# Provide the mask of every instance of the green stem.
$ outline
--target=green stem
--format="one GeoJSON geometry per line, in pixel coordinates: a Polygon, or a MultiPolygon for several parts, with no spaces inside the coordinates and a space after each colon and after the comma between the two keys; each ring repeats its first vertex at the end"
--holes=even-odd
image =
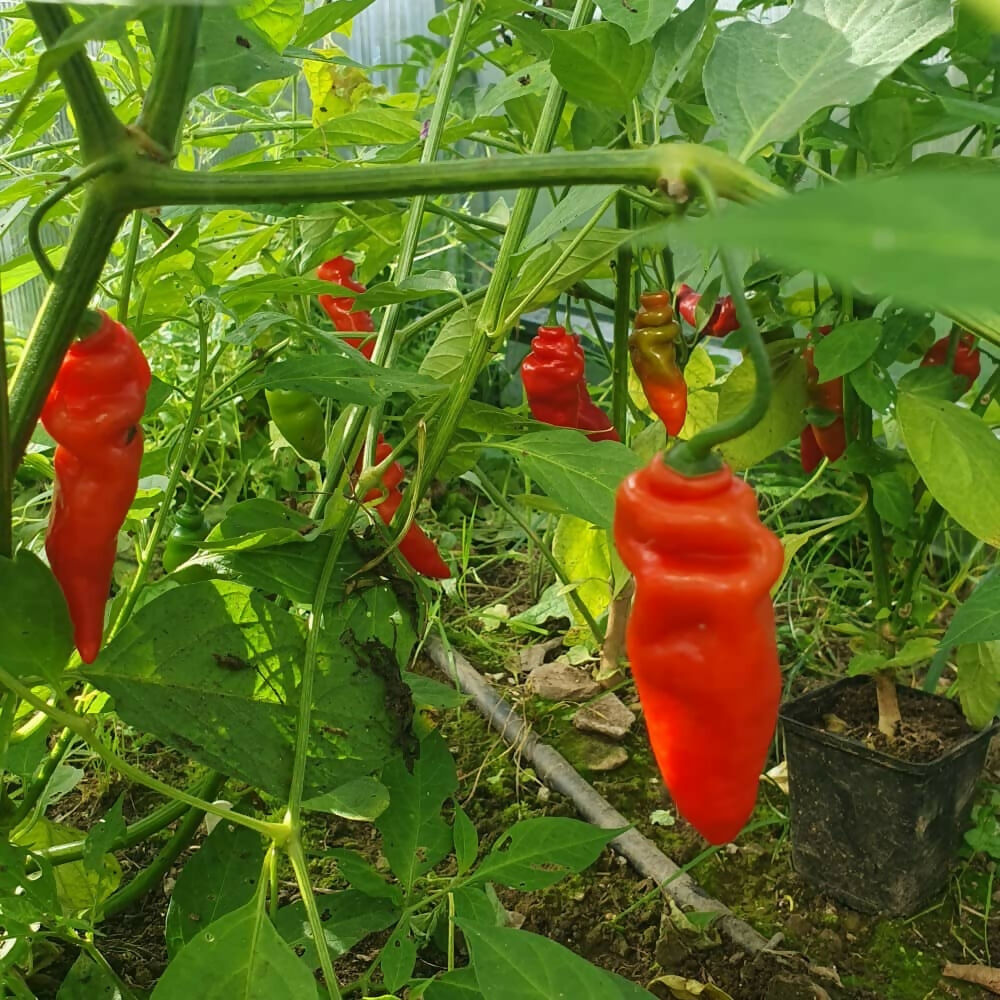
{"type": "Polygon", "coordinates": [[[80,738],[104,761],[134,783],[147,787],[171,799],[178,800],[212,814],[247,827],[281,844],[287,840],[289,831],[287,826],[260,820],[246,815],[233,813],[224,808],[198,798],[183,790],[176,789],[130,764],[103,744],[89,721],[75,714],[49,704],[12,674],[0,666],[0,683],[34,708],[42,712],[80,738]]]}
{"type": "MultiPolygon", "coordinates": [[[[75,122],[79,138],[81,151],[85,164],[94,161],[110,150],[127,135],[125,127],[114,115],[90,61],[82,49],[63,61],[58,70],[75,122]]],[[[29,2],[27,8],[47,46],[53,46],[65,30],[71,27],[72,23],[65,7],[56,4],[29,2]]]]}
{"type": "Polygon", "coordinates": [[[119,297],[117,313],[119,323],[127,326],[130,301],[136,261],[141,240],[142,220],[142,213],[134,212],[132,218],[132,224],[122,273],[119,286],[119,297]]]}
{"type": "MultiPolygon", "coordinates": [[[[720,195],[742,203],[780,194],[778,188],[723,153],[706,146],[678,143],[638,150],[544,153],[538,150],[527,156],[412,164],[351,167],[333,170],[288,171],[280,174],[207,173],[178,170],[147,159],[135,159],[116,187],[122,210],[170,205],[262,204],[287,201],[293,192],[297,202],[345,201],[480,191],[519,187],[525,196],[521,204],[516,200],[507,236],[527,226],[534,201],[534,189],[555,184],[633,184],[654,187],[706,177],[720,195]]],[[[506,285],[510,275],[509,259],[497,279],[506,285]]],[[[523,233],[514,243],[519,246],[523,233]]]]}
{"type": "Polygon", "coordinates": [[[332,1000],[341,1000],[341,994],[326,943],[326,936],[310,881],[308,867],[301,843],[296,837],[292,837],[285,846],[291,863],[306,912],[314,944],[317,952],[329,995],[332,1000]]]}
{"type": "Polygon", "coordinates": [[[11,828],[18,826],[29,816],[43,793],[56,769],[62,761],[68,751],[73,735],[69,728],[64,728],[40,767],[23,790],[22,798],[10,824],[11,828]]]}
{"type": "MultiPolygon", "coordinates": [[[[123,834],[108,846],[111,851],[125,850],[149,839],[182,817],[190,808],[186,803],[173,800],[159,806],[145,818],[127,826],[123,834]]],[[[35,851],[53,865],[59,865],[76,862],[82,859],[86,838],[55,845],[35,851]]],[[[208,800],[216,798],[225,778],[217,772],[209,772],[201,783],[192,793],[208,800]]]]}
{"type": "Polygon", "coordinates": [[[173,154],[187,102],[190,79],[195,60],[202,10],[200,6],[176,5],[167,8],[154,70],[137,126],[155,143],[169,154],[173,154]]]}
{"type": "MultiPolygon", "coordinates": [[[[187,808],[186,814],[168,842],[132,881],[109,897],[100,907],[102,919],[107,919],[128,909],[161,881],[181,853],[194,838],[205,815],[203,809],[187,808]]],[[[214,800],[226,779],[223,775],[215,773],[205,785],[200,794],[207,800],[214,800]]]]}
{"type": "MultiPolygon", "coordinates": [[[[553,554],[550,548],[537,534],[526,519],[522,517],[502,493],[495,487],[481,468],[477,468],[477,484],[486,496],[499,508],[505,511],[519,526],[531,540],[548,563],[562,584],[567,587],[572,587],[573,582],[553,554]]],[[[604,634],[595,618],[576,590],[570,588],[568,596],[587,624],[592,634],[595,644],[599,647],[604,643],[604,634]]]]}
{"type": "Polygon", "coordinates": [[[50,287],[28,338],[10,386],[10,468],[15,470],[34,429],[43,404],[63,357],[75,334],[114,242],[123,218],[122,212],[112,208],[99,186],[92,190],[85,199],[60,272],[50,287]]]}
{"type": "MultiPolygon", "coordinates": [[[[868,492],[868,502],[865,507],[865,512],[876,597],[879,603],[879,609],[890,609],[892,605],[892,592],[887,555],[885,549],[885,536],[883,523],[874,505],[872,480],[866,476],[860,477],[868,492]]],[[[858,426],[858,440],[871,446],[873,436],[872,431],[872,411],[867,407],[857,407],[857,399],[852,388],[845,379],[845,427],[849,436],[854,425],[858,426]],[[852,412],[857,410],[856,417],[852,412]]]]}
{"type": "MultiPolygon", "coordinates": [[[[712,448],[747,432],[762,420],[768,409],[772,391],[773,379],[769,355],[746,299],[743,281],[728,250],[719,249],[719,258],[724,277],[733,301],[741,329],[747,337],[747,351],[754,367],[756,378],[753,396],[745,409],[733,417],[696,434],[691,440],[678,444],[668,453],[667,460],[672,467],[689,475],[704,474],[718,468],[721,461],[712,455],[712,448]]],[[[709,178],[702,176],[701,189],[712,214],[717,214],[719,209],[716,193],[709,178]]]]}
{"type": "Polygon", "coordinates": [[[183,468],[195,431],[199,425],[208,373],[208,328],[210,320],[199,315],[199,333],[198,372],[195,390],[191,398],[190,407],[181,437],[177,453],[164,494],[164,498],[142,552],[136,574],[130,584],[129,589],[107,638],[108,643],[117,634],[130,617],[144,585],[161,537],[167,516],[171,510],[174,496],[181,479],[183,468]]]}
{"type": "MultiPolygon", "coordinates": [[[[616,288],[613,343],[614,347],[613,382],[613,423],[621,440],[626,442],[627,418],[628,409],[629,341],[631,318],[632,288],[632,269],[633,257],[631,248],[627,243],[618,250],[615,274],[616,288]]],[[[630,201],[622,192],[616,198],[616,224],[619,229],[628,230],[632,229],[632,213],[630,201]]]]}

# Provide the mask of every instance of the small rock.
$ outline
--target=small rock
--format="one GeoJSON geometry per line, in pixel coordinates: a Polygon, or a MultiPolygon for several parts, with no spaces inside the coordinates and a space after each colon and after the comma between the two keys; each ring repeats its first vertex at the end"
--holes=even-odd
{"type": "Polygon", "coordinates": [[[803,976],[788,974],[782,974],[772,978],[765,995],[765,1000],[831,1000],[829,993],[824,989],[803,976]]]}
{"type": "Polygon", "coordinates": [[[536,667],[527,678],[527,688],[535,695],[548,701],[582,701],[594,696],[599,690],[598,686],[586,671],[572,666],[560,658],[553,662],[536,667]]]}
{"type": "Polygon", "coordinates": [[[529,674],[543,663],[549,651],[562,644],[562,638],[556,637],[545,642],[522,648],[519,652],[519,671],[525,674],[529,674]]]}
{"type": "Polygon", "coordinates": [[[576,711],[572,721],[575,727],[582,731],[595,733],[616,740],[623,739],[637,718],[614,693],[609,693],[576,711]]]}
{"type": "Polygon", "coordinates": [[[823,949],[831,958],[836,959],[844,952],[844,941],[836,931],[831,928],[826,928],[819,933],[816,939],[817,945],[823,949]]]}
{"type": "Polygon", "coordinates": [[[858,914],[854,912],[846,912],[842,918],[842,926],[848,931],[856,933],[861,929],[863,922],[862,917],[858,914]]]}
{"type": "Polygon", "coordinates": [[[537,800],[541,803],[547,803],[551,797],[550,789],[545,785],[540,785],[536,793],[537,800]]]}
{"type": "Polygon", "coordinates": [[[526,918],[524,914],[516,910],[505,910],[507,927],[515,929],[519,929],[523,927],[526,918]]]}
{"type": "Polygon", "coordinates": [[[789,916],[785,922],[785,929],[788,934],[800,940],[809,936],[813,928],[808,918],[801,914],[794,913],[789,916]]]}
{"type": "Polygon", "coordinates": [[[595,737],[580,737],[573,748],[573,761],[582,768],[594,772],[606,772],[614,770],[626,764],[629,758],[627,751],[619,745],[607,742],[595,737]]]}

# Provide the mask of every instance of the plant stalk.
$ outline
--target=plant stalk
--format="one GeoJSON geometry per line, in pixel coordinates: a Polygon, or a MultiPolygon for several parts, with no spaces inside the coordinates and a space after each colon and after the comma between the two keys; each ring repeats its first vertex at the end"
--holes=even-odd
{"type": "MultiPolygon", "coordinates": [[[[614,348],[612,414],[613,424],[622,442],[627,441],[628,387],[630,362],[629,353],[629,340],[632,315],[632,272],[633,256],[631,247],[626,244],[618,250],[615,273],[616,289],[614,312],[614,325],[613,344],[614,348]]],[[[616,198],[616,224],[619,229],[630,230],[632,226],[632,210],[630,201],[622,192],[616,198]]]]}

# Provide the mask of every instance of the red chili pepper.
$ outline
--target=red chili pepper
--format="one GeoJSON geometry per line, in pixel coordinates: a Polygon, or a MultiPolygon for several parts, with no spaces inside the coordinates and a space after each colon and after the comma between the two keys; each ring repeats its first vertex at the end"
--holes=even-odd
{"type": "MultiPolygon", "coordinates": [[[[435,544],[417,524],[413,522],[398,546],[399,553],[415,571],[426,577],[434,579],[446,579],[451,577],[450,569],[442,558],[435,544]]],[[[403,499],[400,487],[405,477],[404,469],[398,461],[393,461],[381,476],[381,486],[370,489],[363,498],[365,503],[381,500],[375,509],[385,525],[389,526],[403,499]]],[[[392,448],[380,434],[375,451],[375,465],[381,464],[392,452],[392,448]]],[[[357,474],[361,471],[363,461],[360,457],[356,469],[357,474]]]]}
{"type": "Polygon", "coordinates": [[[531,412],[536,419],[554,426],[584,429],[591,440],[620,440],[606,414],[591,400],[585,378],[585,358],[577,336],[568,333],[563,326],[539,327],[537,336],[533,339],[530,352],[522,364],[521,375],[531,412]]]}
{"type": "Polygon", "coordinates": [[[782,571],[784,556],[781,541],[760,523],[754,491],[728,468],[690,478],[666,466],[662,455],[624,480],[617,493],[614,534],[618,554],[635,577],[636,592],[627,630],[627,648],[655,757],[678,811],[713,844],[733,840],[752,813],[778,712],[782,684],[770,590],[782,571]]]}
{"type": "Polygon", "coordinates": [[[132,333],[101,311],[99,329],[73,343],[65,355],[42,410],[41,422],[57,444],[54,459],[56,485],[45,544],[49,562],[66,599],[74,629],[74,642],[85,663],[95,660],[102,643],[105,607],[109,594],[119,531],[135,496],[143,451],[143,437],[140,424],[151,379],[150,368],[132,333]]]}
{"type": "Polygon", "coordinates": [[[635,329],[629,340],[630,357],[650,406],[665,424],[668,433],[672,436],[678,435],[685,422],[687,410],[687,387],[676,359],[676,342],[680,335],[680,329],[674,318],[669,295],[665,292],[642,294],[641,307],[636,317],[635,329]]]}
{"type": "MultiPolygon", "coordinates": [[[[823,426],[812,424],[806,429],[812,431],[816,444],[824,456],[831,462],[835,462],[844,454],[847,446],[843,396],[843,377],[839,377],[820,383],[818,370],[814,362],[814,349],[810,344],[802,353],[807,372],[807,384],[810,399],[814,408],[834,416],[832,420],[823,426]]],[[[818,333],[825,337],[833,328],[829,326],[819,328],[818,333]]],[[[806,457],[803,451],[803,468],[808,473],[814,470],[806,467],[806,457]]]]}
{"type": "MultiPolygon", "coordinates": [[[[372,333],[375,329],[371,313],[363,310],[352,311],[355,299],[353,296],[336,297],[324,294],[318,297],[320,304],[334,323],[335,328],[341,332],[359,332],[372,333]]],[[[317,272],[317,277],[321,280],[329,281],[360,294],[366,291],[366,287],[353,279],[355,263],[342,255],[322,263],[317,272]]],[[[376,344],[374,338],[346,338],[346,343],[359,350],[370,361],[376,344]]]]}
{"type": "MultiPolygon", "coordinates": [[[[716,337],[723,337],[739,329],[740,324],[736,314],[732,297],[727,295],[718,300],[711,316],[705,326],[703,332],[716,337]]],[[[702,296],[687,284],[682,284],[678,290],[676,298],[677,312],[691,326],[698,330],[697,308],[702,296]]]]}
{"type": "MultiPolygon", "coordinates": [[[[970,389],[981,373],[981,358],[979,349],[975,345],[975,339],[971,333],[963,333],[960,337],[956,349],[952,366],[953,373],[963,379],[965,392],[970,389]]],[[[925,355],[920,366],[932,366],[943,367],[947,362],[947,357],[951,338],[947,336],[935,342],[925,355]]]]}
{"type": "Polygon", "coordinates": [[[807,475],[812,474],[822,461],[825,456],[816,439],[813,426],[809,425],[800,434],[800,454],[802,467],[807,475]]]}

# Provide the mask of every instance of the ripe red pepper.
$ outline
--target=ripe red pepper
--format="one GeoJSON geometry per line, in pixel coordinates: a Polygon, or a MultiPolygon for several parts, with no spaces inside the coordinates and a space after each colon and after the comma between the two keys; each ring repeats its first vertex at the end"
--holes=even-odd
{"type": "MultiPolygon", "coordinates": [[[[705,326],[703,332],[716,337],[723,337],[739,329],[740,324],[736,314],[732,297],[727,295],[718,300],[711,316],[705,326]]],[[[687,284],[683,284],[679,287],[676,297],[676,304],[679,315],[691,326],[698,330],[697,314],[696,310],[702,296],[687,284]]]]}
{"type": "Polygon", "coordinates": [[[635,578],[636,590],[626,638],[628,653],[656,760],[679,813],[715,845],[732,840],[751,816],[776,721],[782,685],[770,591],[783,569],[782,542],[759,521],[755,492],[726,466],[706,475],[688,477],[666,465],[662,454],[624,480],[617,493],[613,536],[619,554],[635,578]]]}
{"type": "Polygon", "coordinates": [[[102,644],[105,607],[109,594],[119,532],[136,492],[144,445],[140,424],[151,379],[150,368],[132,333],[100,311],[98,329],[73,343],[65,355],[42,410],[41,422],[57,444],[54,458],[55,490],[45,544],[51,568],[65,596],[74,629],[74,642],[84,662],[91,663],[96,657],[102,644]]]}
{"type": "MultiPolygon", "coordinates": [[[[843,376],[821,383],[814,361],[814,348],[810,345],[802,352],[807,372],[807,383],[810,400],[814,408],[833,415],[833,419],[823,427],[813,423],[807,426],[804,433],[811,432],[818,450],[831,462],[835,462],[844,454],[847,446],[843,397],[843,376]]],[[[814,470],[818,461],[809,468],[807,461],[815,452],[802,448],[802,468],[808,473],[814,470]]],[[[820,327],[818,333],[824,337],[831,331],[832,327],[820,327]]]]}
{"type": "MultiPolygon", "coordinates": [[[[318,297],[320,304],[330,317],[338,331],[373,333],[375,329],[371,314],[367,311],[352,311],[355,300],[354,296],[337,297],[325,294],[318,297]]],[[[329,281],[360,294],[366,291],[366,287],[353,279],[355,263],[342,255],[322,263],[317,272],[317,277],[322,280],[329,281]]],[[[359,350],[369,361],[374,351],[375,338],[346,338],[346,343],[359,350]]]]}
{"type": "MultiPolygon", "coordinates": [[[[952,366],[953,373],[963,379],[965,392],[970,389],[981,373],[981,362],[980,351],[975,345],[975,339],[971,333],[963,333],[960,337],[956,349],[952,366]]],[[[946,364],[951,337],[945,336],[933,344],[922,360],[921,366],[934,366],[941,367],[946,364]]]]}
{"type": "Polygon", "coordinates": [[[664,291],[641,295],[641,307],[635,319],[635,329],[629,340],[630,357],[650,406],[665,424],[668,434],[675,437],[684,426],[687,410],[687,387],[676,359],[676,342],[680,336],[680,327],[675,321],[669,295],[664,291]]]}
{"type": "Polygon", "coordinates": [[[823,460],[824,456],[815,436],[813,427],[810,425],[803,429],[800,436],[800,455],[802,467],[807,475],[811,475],[823,460]]]}
{"type": "Polygon", "coordinates": [[[536,419],[554,426],[584,429],[592,441],[621,440],[606,415],[591,399],[585,380],[585,358],[577,336],[568,333],[563,326],[539,327],[537,336],[533,339],[530,352],[522,364],[521,375],[531,412],[536,419]]]}
{"type": "MultiPolygon", "coordinates": [[[[399,553],[414,570],[424,576],[434,579],[446,579],[451,577],[450,569],[442,558],[435,544],[417,524],[413,522],[398,546],[399,553]]],[[[381,476],[381,486],[370,489],[364,496],[365,504],[381,500],[375,509],[385,525],[389,526],[404,497],[399,488],[405,477],[404,469],[398,461],[393,461],[381,476]]],[[[375,465],[381,464],[391,454],[392,448],[380,434],[375,451],[375,465]]],[[[363,459],[359,459],[355,472],[360,473],[363,459]]]]}

